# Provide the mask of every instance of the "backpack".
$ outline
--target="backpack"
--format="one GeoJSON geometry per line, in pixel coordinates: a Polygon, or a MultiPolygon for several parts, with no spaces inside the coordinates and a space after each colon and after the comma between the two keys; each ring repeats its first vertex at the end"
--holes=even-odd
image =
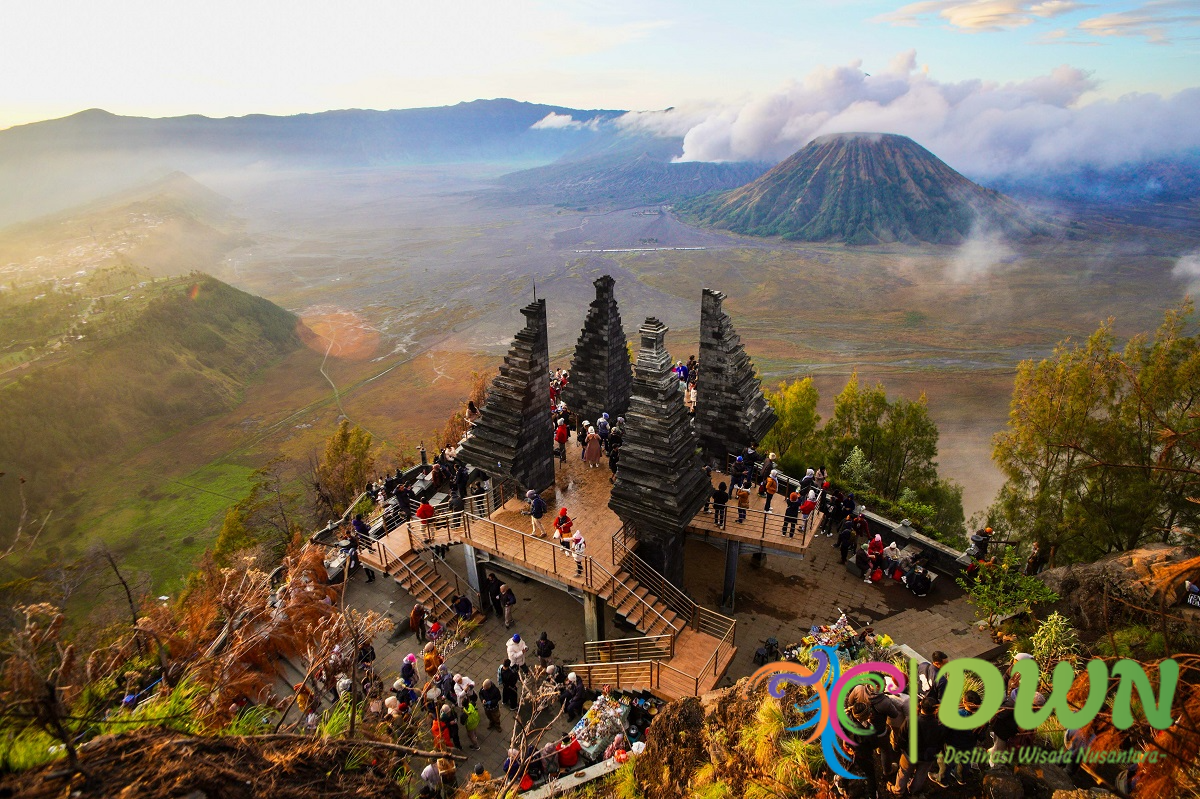
{"type": "Polygon", "coordinates": [[[475,703],[470,701],[466,706],[461,715],[461,722],[469,732],[478,727],[480,721],[478,711],[475,703]]]}

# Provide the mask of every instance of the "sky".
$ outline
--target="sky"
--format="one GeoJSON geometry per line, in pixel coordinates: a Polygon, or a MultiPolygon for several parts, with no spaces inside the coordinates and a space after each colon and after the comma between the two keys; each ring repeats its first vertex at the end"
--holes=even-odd
{"type": "Polygon", "coordinates": [[[1086,78],[1086,90],[1070,100],[1076,106],[1142,92],[1168,96],[1200,84],[1200,0],[1136,0],[1129,2],[1066,0],[823,0],[637,0],[424,0],[340,0],[336,3],[301,0],[11,0],[5,3],[0,39],[0,129],[93,108],[137,116],[288,114],[342,108],[401,108],[451,104],[479,98],[504,97],[583,108],[642,110],[710,104],[740,104],[775,95],[817,70],[848,66],[873,75],[911,53],[915,70],[945,84],[976,80],[1005,84],[1034,80],[1067,67],[1086,78]]]}

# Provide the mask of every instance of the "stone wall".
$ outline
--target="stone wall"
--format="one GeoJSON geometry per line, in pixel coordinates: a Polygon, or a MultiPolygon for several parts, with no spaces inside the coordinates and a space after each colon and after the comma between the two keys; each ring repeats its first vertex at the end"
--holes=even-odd
{"type": "Polygon", "coordinates": [[[648,563],[677,585],[682,585],[684,528],[700,509],[712,488],[696,453],[696,438],[683,403],[683,394],[671,370],[673,363],[663,343],[668,327],[655,318],[648,318],[640,330],[640,352],[636,367],[631,402],[626,418],[626,432],[609,506],[624,522],[636,528],[640,542],[638,552],[648,563]]]}
{"type": "Polygon", "coordinates": [[[705,459],[724,470],[727,453],[741,453],[751,442],[759,443],[776,421],[776,414],[766,401],[753,366],[729,317],[721,307],[726,296],[721,292],[705,288],[702,293],[699,353],[699,377],[697,388],[696,428],[705,459]]]}
{"type": "Polygon", "coordinates": [[[613,289],[615,280],[606,274],[594,281],[597,296],[590,305],[571,363],[569,383],[563,400],[579,419],[595,422],[603,412],[609,413],[612,422],[627,412],[632,391],[633,376],[619,310],[613,289]]]}
{"type": "Polygon", "coordinates": [[[459,455],[463,461],[494,476],[511,478],[524,490],[531,489],[541,492],[554,484],[553,432],[549,403],[549,364],[546,301],[541,298],[520,311],[526,318],[526,326],[517,333],[497,377],[492,382],[486,403],[459,455]]]}

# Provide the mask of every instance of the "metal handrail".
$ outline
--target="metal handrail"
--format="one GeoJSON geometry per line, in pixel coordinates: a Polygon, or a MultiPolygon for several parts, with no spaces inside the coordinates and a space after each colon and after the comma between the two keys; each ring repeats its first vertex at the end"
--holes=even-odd
{"type": "MultiPolygon", "coordinates": [[[[465,587],[465,592],[460,580],[457,572],[434,548],[429,548],[427,551],[436,561],[441,563],[449,571],[454,583],[456,595],[461,595],[468,592],[473,598],[476,608],[480,608],[482,600],[481,594],[468,584],[465,587]]],[[[432,563],[435,572],[444,579],[447,579],[438,570],[436,563],[432,563]]]]}
{"type": "MultiPolygon", "coordinates": [[[[428,593],[450,613],[452,617],[456,617],[458,613],[401,558],[397,558],[395,564],[404,569],[413,580],[425,588],[428,593]]],[[[378,541],[378,545],[383,551],[386,564],[386,547],[382,541],[378,541]]]]}
{"type": "Polygon", "coordinates": [[[681,590],[646,562],[624,543],[625,535],[623,526],[613,538],[614,556],[614,566],[619,566],[629,571],[636,580],[643,584],[688,624],[695,618],[697,604],[681,590]],[[618,534],[622,540],[618,543],[618,534]]]}
{"type": "MultiPolygon", "coordinates": [[[[616,585],[620,585],[626,591],[628,595],[636,598],[638,602],[654,613],[672,633],[670,634],[671,644],[670,654],[673,658],[675,651],[675,640],[679,631],[649,602],[645,598],[640,596],[615,575],[610,572],[602,565],[597,563],[589,557],[588,559],[595,568],[608,575],[609,579],[615,586],[609,596],[616,596],[616,585]]],[[[645,610],[640,618],[645,619],[645,610]]],[[[649,592],[646,596],[652,596],[649,592]]]]}
{"type": "Polygon", "coordinates": [[[632,660],[656,659],[654,655],[670,654],[671,635],[658,635],[627,639],[616,639],[585,642],[585,657],[587,661],[600,663],[614,662],[619,658],[624,660],[626,655],[632,654],[632,660]],[[602,659],[607,654],[607,660],[602,659]]]}
{"type": "MultiPolygon", "coordinates": [[[[735,639],[736,620],[729,629],[699,673],[704,674],[708,672],[711,664],[712,672],[714,676],[717,674],[717,668],[721,659],[722,651],[728,646],[732,646],[735,639]]],[[[699,674],[697,677],[697,691],[698,685],[699,674]]]]}

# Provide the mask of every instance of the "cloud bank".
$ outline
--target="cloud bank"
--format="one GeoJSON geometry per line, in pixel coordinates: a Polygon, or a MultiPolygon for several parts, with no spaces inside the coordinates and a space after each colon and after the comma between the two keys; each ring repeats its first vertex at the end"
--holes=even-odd
{"type": "Polygon", "coordinates": [[[1200,294],[1200,249],[1181,256],[1172,269],[1172,275],[1178,279],[1188,281],[1188,291],[1193,294],[1200,294]]]}
{"type": "Polygon", "coordinates": [[[593,130],[597,128],[599,120],[595,118],[587,121],[578,121],[568,114],[561,114],[552,111],[530,127],[534,130],[556,130],[589,128],[593,130]]]}
{"type": "Polygon", "coordinates": [[[1155,94],[1129,94],[1118,99],[1081,103],[1081,98],[1097,86],[1089,73],[1067,66],[1022,82],[1004,84],[979,80],[943,82],[930,77],[927,67],[918,67],[914,50],[898,55],[886,71],[868,76],[859,60],[844,66],[823,67],[773,93],[761,95],[735,106],[627,114],[617,121],[624,128],[668,136],[683,136],[683,161],[782,160],[819,135],[860,131],[897,133],[909,136],[957,169],[979,179],[1082,166],[1109,167],[1164,157],[1200,148],[1200,86],[1166,97],[1155,94]]]}

